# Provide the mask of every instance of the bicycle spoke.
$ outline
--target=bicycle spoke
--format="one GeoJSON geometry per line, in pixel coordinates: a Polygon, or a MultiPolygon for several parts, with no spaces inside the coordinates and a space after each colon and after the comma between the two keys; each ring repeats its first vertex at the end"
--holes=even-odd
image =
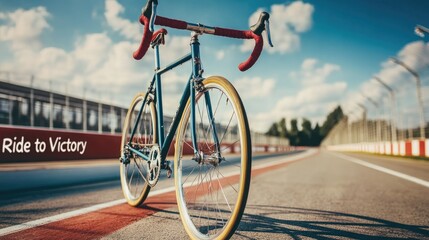
{"type": "Polygon", "coordinates": [[[221,148],[221,152],[223,152],[228,149],[235,145],[236,143],[240,142],[240,139],[239,139],[234,142],[230,144],[228,144],[230,145],[226,147],[222,149],[221,148]]]}
{"type": "Polygon", "coordinates": [[[220,104],[221,98],[222,100],[222,96],[225,94],[222,92],[221,96],[220,96],[216,106],[216,108],[213,115],[216,115],[218,108],[220,104]]]}
{"type": "MultiPolygon", "coordinates": [[[[213,127],[214,119],[209,119],[209,125],[206,132],[206,135],[208,135],[210,130],[214,128],[213,127]]],[[[213,148],[210,148],[208,141],[208,137],[207,137],[205,142],[207,147],[211,150],[213,148]]],[[[213,147],[215,145],[214,143],[213,147]]],[[[213,133],[214,135],[214,132],[213,133]]]]}
{"type": "MultiPolygon", "coordinates": [[[[225,219],[223,219],[219,204],[219,191],[217,191],[216,198],[217,196],[216,201],[216,203],[218,211],[220,218],[220,219],[222,222],[223,224],[224,220],[225,219]]],[[[217,172],[216,176],[218,183],[219,181],[219,172],[217,172]]]]}
{"type": "MultiPolygon", "coordinates": [[[[238,192],[228,180],[227,182],[234,190],[234,191],[238,193],[238,192]]],[[[226,179],[224,175],[218,170],[218,172],[222,177],[226,179]]]]}
{"type": "MultiPolygon", "coordinates": [[[[200,178],[201,174],[201,167],[202,166],[198,165],[198,172],[190,185],[186,187],[190,187],[190,188],[194,186],[195,181],[197,181],[197,183],[198,183],[198,179],[200,178]]],[[[190,192],[188,191],[185,191],[185,195],[189,195],[188,196],[191,194],[186,194],[190,192]]],[[[197,186],[196,192],[198,191],[199,185],[200,184],[197,184],[197,186]]],[[[184,188],[184,186],[185,182],[182,182],[182,188],[184,188]]],[[[196,197],[195,196],[194,201],[191,201],[191,203],[195,203],[195,201],[196,197]]],[[[186,188],[184,189],[186,190],[186,188]]]]}
{"type": "Polygon", "coordinates": [[[139,163],[138,165],[136,161],[136,167],[138,171],[139,172],[141,177],[146,181],[147,181],[144,175],[143,170],[140,168],[139,163]]]}
{"type": "MultiPolygon", "coordinates": [[[[209,141],[209,131],[204,131],[204,112],[206,112],[208,111],[207,107],[203,108],[202,114],[198,103],[196,104],[197,106],[199,111],[200,119],[200,128],[198,129],[201,129],[203,133],[204,141],[204,142],[208,149],[210,149],[208,141],[209,141]]],[[[200,103],[205,106],[206,106],[205,100],[204,99],[204,103],[200,103]]],[[[210,119],[209,118],[209,125],[210,127],[211,123],[210,119]]],[[[198,98],[200,99],[203,97],[201,96],[198,98]]],[[[208,113],[207,116],[208,119],[209,117],[208,113]]],[[[201,144],[200,146],[201,149],[201,144]]],[[[202,144],[204,143],[200,143],[202,144]]]]}
{"type": "Polygon", "coordinates": [[[187,182],[187,180],[194,171],[197,166],[196,166],[194,167],[193,167],[191,172],[188,174],[186,178],[183,182],[182,187],[183,185],[183,184],[187,182]]]}
{"type": "Polygon", "coordinates": [[[220,188],[226,203],[228,206],[228,207],[232,213],[232,209],[228,201],[222,186],[218,178],[219,188],[220,186],[220,188]]]}
{"type": "Polygon", "coordinates": [[[188,146],[193,150],[194,150],[194,147],[190,144],[185,140],[185,139],[181,142],[184,143],[188,146]]]}
{"type": "Polygon", "coordinates": [[[223,135],[220,141],[220,144],[222,142],[227,132],[227,130],[228,130],[232,120],[235,114],[235,112],[233,112],[233,114],[231,116],[227,126],[223,135]]]}
{"type": "MultiPolygon", "coordinates": [[[[200,106],[198,103],[196,105],[199,113],[200,119],[200,125],[201,129],[205,129],[204,128],[203,122],[204,110],[203,113],[201,113],[200,106]]],[[[205,139],[207,139],[207,135],[206,134],[204,135],[205,139]]],[[[203,133],[205,133],[204,130],[203,133]]]]}
{"type": "Polygon", "coordinates": [[[131,189],[131,186],[132,180],[134,176],[134,167],[132,170],[131,177],[128,183],[129,189],[131,189]]]}

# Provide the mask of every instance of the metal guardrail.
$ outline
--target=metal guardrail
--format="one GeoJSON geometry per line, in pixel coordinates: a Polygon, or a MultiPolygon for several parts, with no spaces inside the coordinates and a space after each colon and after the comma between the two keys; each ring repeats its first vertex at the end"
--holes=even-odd
{"type": "MultiPolygon", "coordinates": [[[[367,120],[363,118],[355,121],[349,121],[349,117],[344,117],[330,132],[322,142],[322,146],[332,146],[346,144],[366,143],[387,142],[394,142],[412,139],[425,139],[421,134],[421,130],[419,126],[402,129],[394,127],[389,120],[381,119],[367,120]]],[[[427,124],[425,130],[425,136],[429,136],[429,127],[427,124]]]]}

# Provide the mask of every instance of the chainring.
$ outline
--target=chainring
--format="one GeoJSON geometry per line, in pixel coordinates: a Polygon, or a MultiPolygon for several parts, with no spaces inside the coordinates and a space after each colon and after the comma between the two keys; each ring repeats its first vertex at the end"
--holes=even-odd
{"type": "Polygon", "coordinates": [[[159,179],[161,167],[161,156],[160,149],[158,145],[154,145],[151,149],[149,156],[149,160],[147,162],[147,170],[148,168],[147,175],[147,182],[150,187],[154,187],[157,183],[159,179]]]}

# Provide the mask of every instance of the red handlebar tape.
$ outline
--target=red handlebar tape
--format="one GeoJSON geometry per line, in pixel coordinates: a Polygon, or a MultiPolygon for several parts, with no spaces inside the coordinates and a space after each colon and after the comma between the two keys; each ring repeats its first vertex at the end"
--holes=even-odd
{"type": "Polygon", "coordinates": [[[155,24],[158,25],[169,27],[177,29],[186,29],[187,27],[187,22],[173,19],[163,17],[159,16],[157,16],[155,20],[155,24]]]}
{"type": "Polygon", "coordinates": [[[241,63],[238,67],[240,71],[245,71],[252,67],[255,64],[259,57],[262,51],[263,47],[263,38],[249,30],[245,31],[236,30],[223,28],[215,28],[215,35],[221,36],[228,37],[243,39],[252,39],[252,37],[255,41],[255,47],[250,56],[246,61],[241,63]]]}
{"type": "Polygon", "coordinates": [[[141,16],[140,21],[144,26],[144,31],[141,43],[139,47],[133,54],[134,59],[139,60],[143,58],[148,49],[149,48],[153,33],[149,30],[149,19],[145,17],[144,18],[142,14],[142,18],[141,16]]]}
{"type": "MultiPolygon", "coordinates": [[[[246,61],[241,63],[238,67],[240,71],[246,71],[254,65],[258,59],[262,51],[263,47],[263,38],[249,30],[245,31],[236,30],[232,29],[220,28],[216,27],[215,30],[214,35],[242,39],[255,39],[255,47],[250,56],[246,61]]],[[[140,18],[140,22],[144,25],[144,32],[142,41],[140,46],[137,51],[135,51],[133,55],[136,60],[140,60],[144,56],[148,49],[152,38],[153,33],[149,31],[149,20],[146,16],[142,15],[140,18]]],[[[182,21],[163,17],[157,16],[155,20],[155,24],[168,27],[179,29],[187,29],[187,22],[182,21]]]]}

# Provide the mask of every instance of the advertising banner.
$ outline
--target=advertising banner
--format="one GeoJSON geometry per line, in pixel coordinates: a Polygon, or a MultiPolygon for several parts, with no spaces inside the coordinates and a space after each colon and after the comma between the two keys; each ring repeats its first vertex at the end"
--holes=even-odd
{"type": "Polygon", "coordinates": [[[0,126],[0,162],[42,161],[63,160],[86,159],[119,158],[121,136],[117,134],[103,134],[78,132],[33,128],[10,126],[0,126]]]}

